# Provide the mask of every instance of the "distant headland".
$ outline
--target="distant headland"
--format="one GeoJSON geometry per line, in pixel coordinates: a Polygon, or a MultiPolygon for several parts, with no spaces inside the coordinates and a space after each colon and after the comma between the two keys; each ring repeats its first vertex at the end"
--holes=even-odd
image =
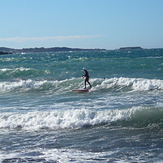
{"type": "Polygon", "coordinates": [[[2,47],[0,47],[0,55],[6,54],[17,53],[22,53],[37,52],[59,52],[74,51],[104,51],[107,49],[88,49],[74,48],[62,47],[58,47],[44,48],[45,47],[37,48],[29,48],[17,49],[2,47]]]}
{"type": "Polygon", "coordinates": [[[0,51],[0,55],[11,54],[13,53],[9,52],[0,51]]]}
{"type": "Polygon", "coordinates": [[[142,49],[144,48],[138,47],[122,47],[118,50],[137,50],[142,49]]]}

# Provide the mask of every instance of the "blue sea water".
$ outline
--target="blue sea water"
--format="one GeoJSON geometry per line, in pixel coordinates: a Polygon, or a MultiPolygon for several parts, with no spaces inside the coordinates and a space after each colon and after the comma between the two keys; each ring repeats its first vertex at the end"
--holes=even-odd
{"type": "Polygon", "coordinates": [[[18,163],[31,162],[57,163],[58,162],[66,163],[70,162],[79,163],[100,163],[98,162],[109,163],[144,163],[163,162],[163,49],[144,49],[142,50],[124,50],[67,52],[12,54],[0,56],[0,161],[3,163],[18,162],[18,163]],[[82,75],[84,66],[90,74],[90,81],[92,85],[92,89],[88,92],[78,93],[70,90],[84,87],[82,75]]]}

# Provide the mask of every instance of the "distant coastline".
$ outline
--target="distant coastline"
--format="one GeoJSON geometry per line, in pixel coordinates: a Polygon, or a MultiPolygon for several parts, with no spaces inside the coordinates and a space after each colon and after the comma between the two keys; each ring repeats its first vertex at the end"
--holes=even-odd
{"type": "Polygon", "coordinates": [[[142,47],[122,47],[118,50],[135,50],[144,49],[142,47]]]}
{"type": "Polygon", "coordinates": [[[107,49],[88,49],[74,48],[62,47],[58,47],[44,48],[45,47],[37,48],[29,48],[17,49],[2,47],[0,47],[0,52],[1,56],[3,54],[20,53],[24,53],[35,52],[59,52],[74,51],[104,51],[107,49]]]}
{"type": "MultiPolygon", "coordinates": [[[[33,48],[27,48],[17,49],[4,47],[0,47],[0,55],[10,54],[15,53],[27,53],[42,52],[67,52],[82,51],[107,51],[107,49],[97,49],[99,48],[92,49],[88,49],[76,48],[60,47],[56,47],[46,48],[42,47],[38,48],[37,47],[33,48]]],[[[117,50],[139,50],[144,49],[144,48],[137,46],[135,47],[121,47],[118,49],[114,49],[117,50]]],[[[153,49],[163,49],[163,48],[150,48],[153,49]]]]}
{"type": "Polygon", "coordinates": [[[13,53],[10,52],[6,52],[0,51],[0,55],[11,54],[13,53]]]}

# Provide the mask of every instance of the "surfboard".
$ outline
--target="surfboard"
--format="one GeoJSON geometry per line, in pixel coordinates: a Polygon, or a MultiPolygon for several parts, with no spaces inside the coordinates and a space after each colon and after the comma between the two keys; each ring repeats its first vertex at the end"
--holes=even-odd
{"type": "Polygon", "coordinates": [[[73,89],[72,91],[82,92],[86,92],[90,90],[91,89],[73,89]]]}

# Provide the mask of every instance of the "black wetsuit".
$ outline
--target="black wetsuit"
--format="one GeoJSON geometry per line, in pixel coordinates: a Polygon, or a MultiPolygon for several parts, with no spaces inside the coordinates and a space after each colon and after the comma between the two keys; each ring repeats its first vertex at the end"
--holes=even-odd
{"type": "Polygon", "coordinates": [[[87,70],[84,70],[84,74],[83,77],[85,77],[85,82],[84,80],[85,88],[83,89],[86,89],[86,82],[90,85],[90,89],[92,87],[89,81],[89,75],[87,70]]]}

